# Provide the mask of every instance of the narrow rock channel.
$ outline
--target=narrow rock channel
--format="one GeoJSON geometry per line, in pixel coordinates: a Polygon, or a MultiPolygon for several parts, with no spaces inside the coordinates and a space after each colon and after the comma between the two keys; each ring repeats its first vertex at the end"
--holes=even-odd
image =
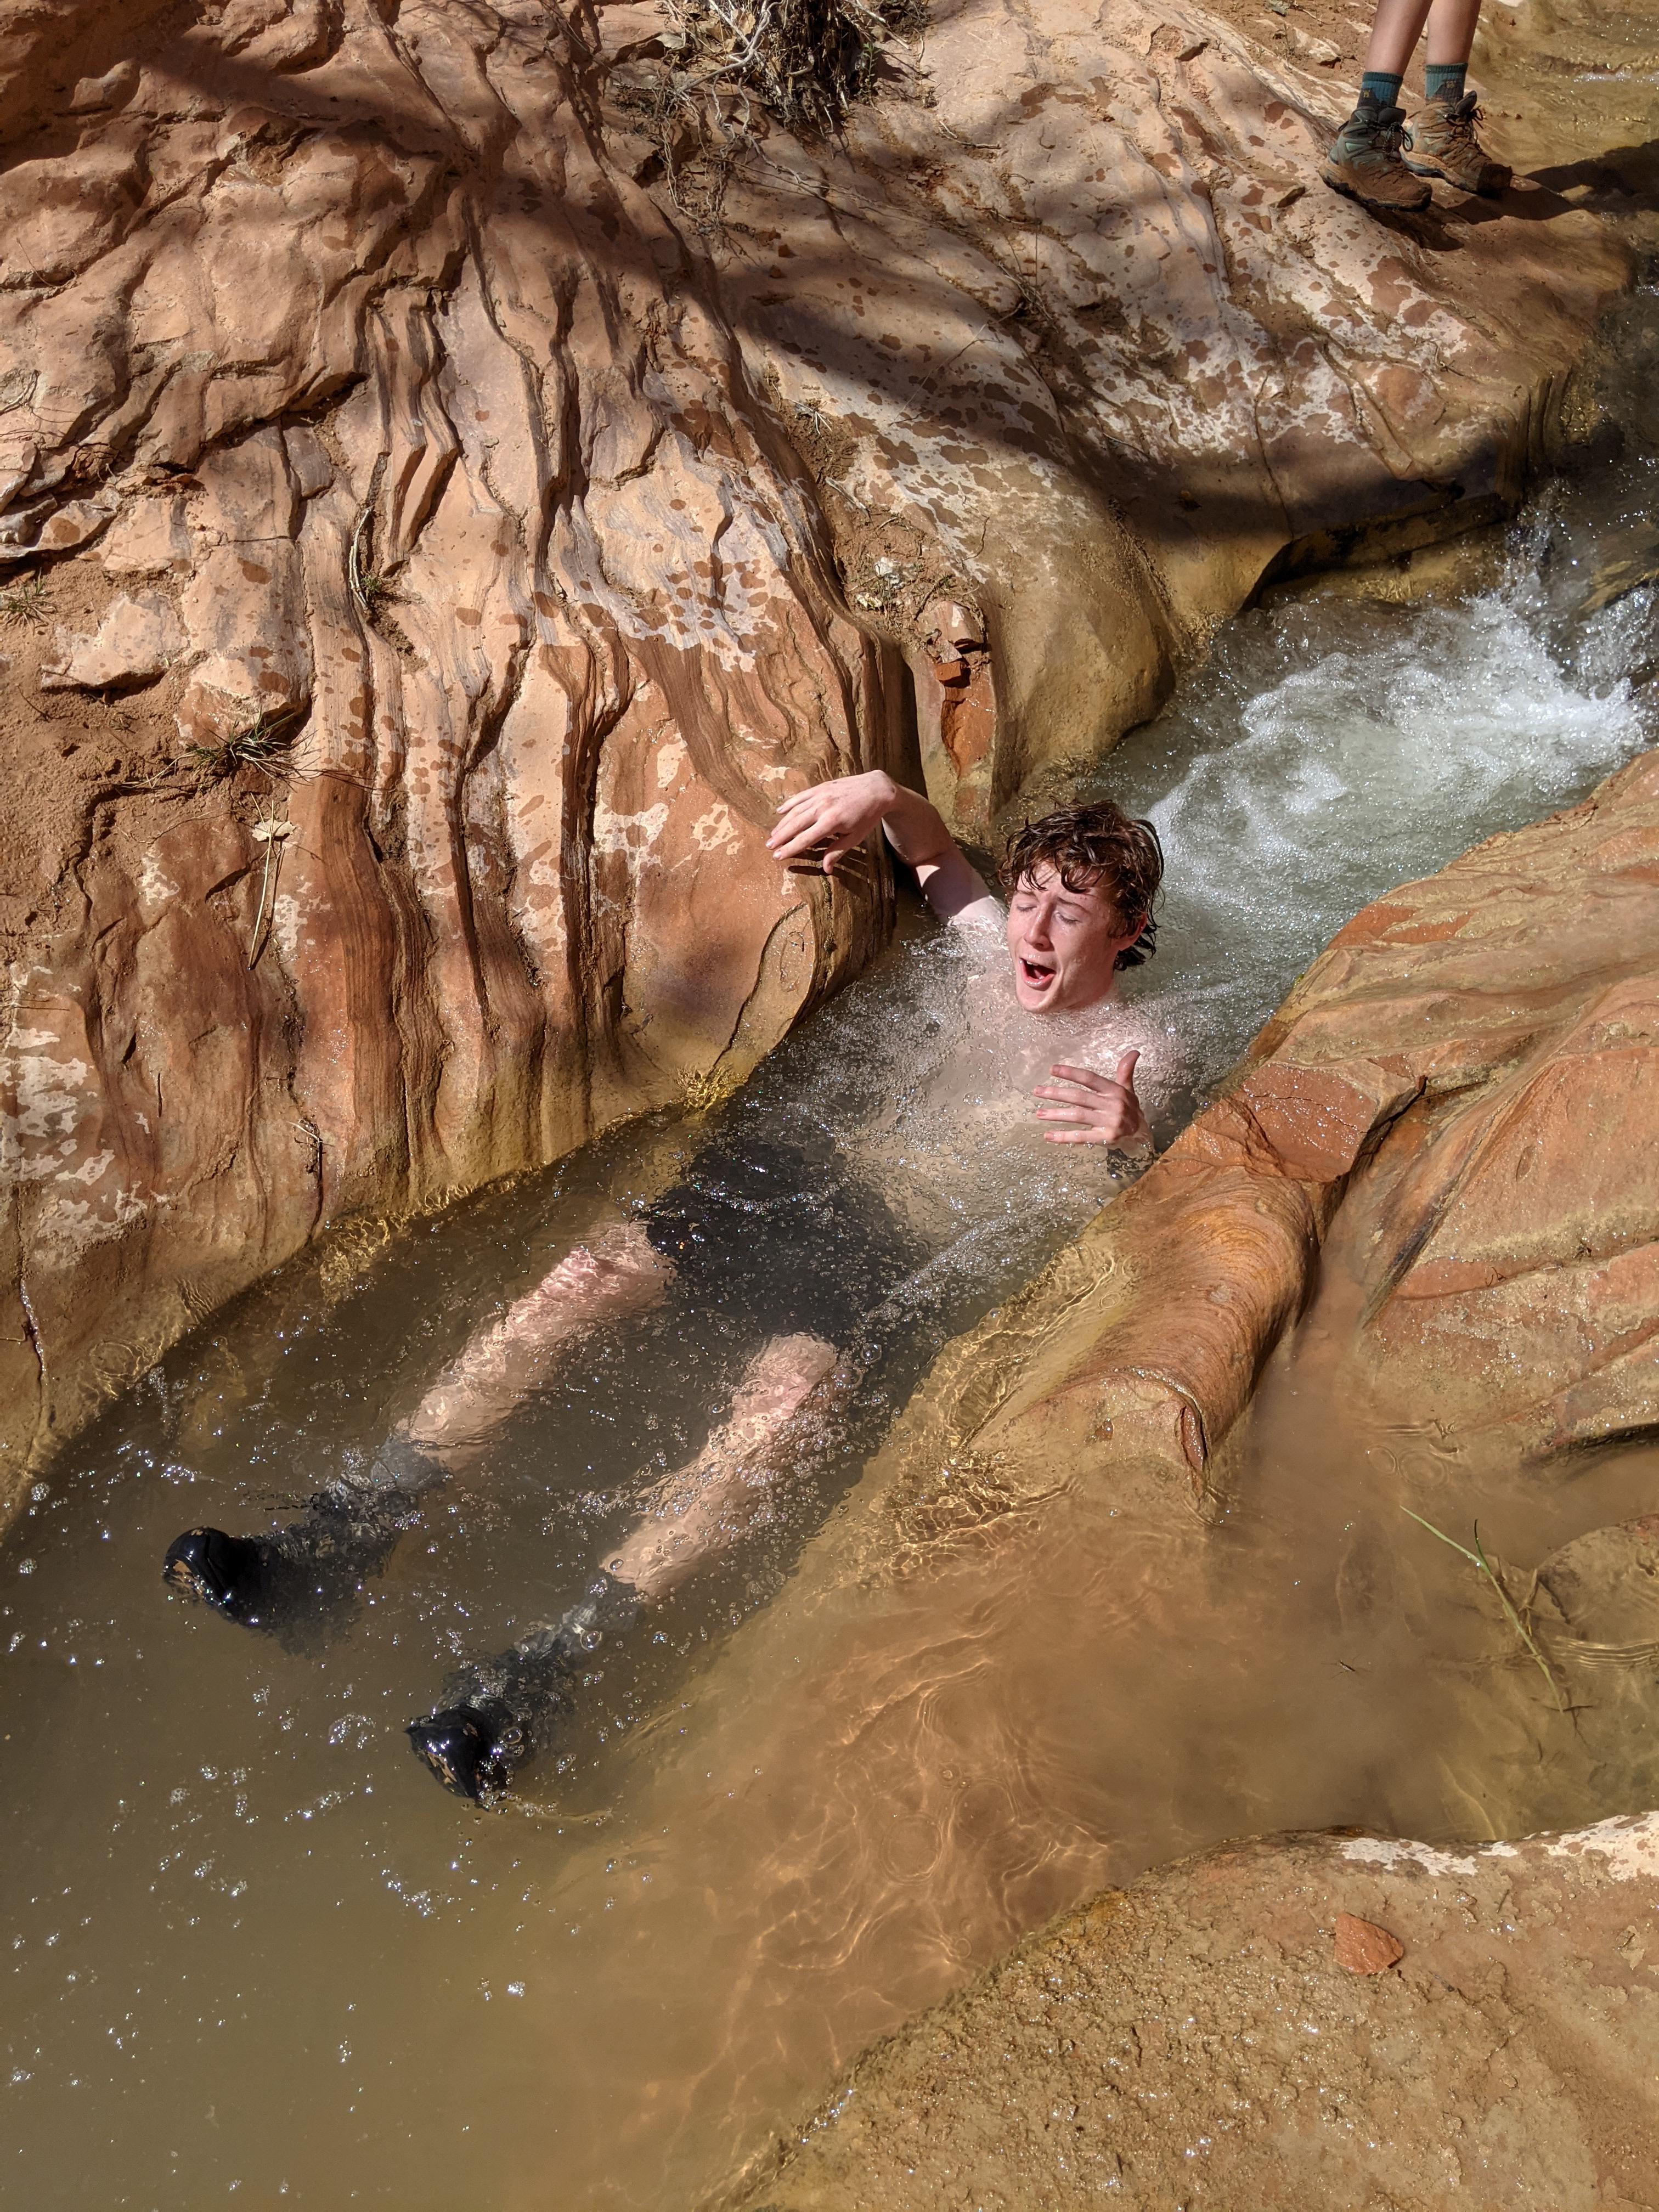
{"type": "Polygon", "coordinates": [[[860,93],[829,132],[753,107],[729,143],[688,101],[684,6],[512,0],[75,0],[0,27],[0,677],[10,798],[1,818],[0,1680],[8,2202],[191,2212],[214,2203],[833,2211],[1128,2204],[1645,2207],[1658,2161],[1654,1711],[1659,1194],[1651,1162],[1659,942],[1659,530],[1651,53],[1583,0],[1521,0],[1486,34],[1494,125],[1530,175],[1504,199],[1383,226],[1316,183],[1355,46],[1334,1],[1075,8],[965,0],[886,10],[860,93]],[[595,1230],[629,1226],[713,1146],[750,1182],[755,1307],[857,1274],[872,1231],[855,1201],[793,1209],[781,1159],[853,1162],[898,1259],[827,1435],[713,1571],[588,1650],[559,1735],[488,1814],[437,1790],[402,1733],[454,1668],[561,1614],[656,1484],[707,1443],[744,1351],[735,1314],[688,1299],[596,1335],[330,1600],[253,1628],[178,1601],[159,1564],[185,1525],[268,1531],[373,1459],[459,1346],[595,1230]],[[1159,952],[1111,1010],[1138,1044],[1161,1158],[1133,1188],[1006,1119],[991,1076],[1008,1042],[973,958],[878,860],[849,884],[779,877],[763,842],[781,792],[883,763],[918,780],[976,848],[1061,794],[1103,791],[1157,822],[1170,864],[1159,952]]]}
{"type": "MultiPolygon", "coordinates": [[[[939,1257],[915,1279],[901,1363],[852,1417],[842,1451],[730,1568],[672,1607],[659,1633],[598,1662],[561,1752],[512,1807],[480,1822],[430,1788],[398,1730],[455,1654],[492,1646],[575,1587],[647,1465],[710,1418],[730,1368],[719,1314],[678,1318],[672,1335],[611,1340],[514,1427],[487,1474],[435,1500],[350,1620],[278,1642],[171,1604],[156,1578],[161,1546],[187,1520],[277,1521],[383,1432],[393,1408],[474,1322],[605,1207],[660,1182],[684,1125],[659,1118],[404,1233],[324,1246],[169,1357],[43,1481],[7,1547],[8,1728],[21,1791],[8,1822],[20,2139],[38,2159],[89,2096],[106,2130],[76,2171],[116,2202],[136,2172],[194,2203],[239,2183],[325,2197],[340,2172],[387,2201],[532,2199],[555,2169],[571,2203],[649,2203],[702,2193],[839,2061],[1099,1884],[1237,1833],[1335,1822],[1443,1840],[1574,1824],[1647,1802],[1648,1771],[1588,1715],[1565,1721],[1475,1572],[1400,1510],[1403,1502],[1523,1576],[1584,1525],[1639,1513],[1652,1493],[1650,1449],[1515,1488],[1510,1459],[1422,1440],[1415,1407],[1354,1414],[1346,1273],[1335,1271],[1237,1436],[1188,1366],[1224,1322],[1218,1368],[1236,1397],[1305,1291],[1229,1237],[1203,1133],[1237,1106],[1211,1108],[1146,1181],[1020,1290],[1098,1206],[1098,1181],[994,1130],[962,1178],[929,1184],[927,1113],[889,1103],[915,1071],[915,1025],[970,1019],[957,947],[916,924],[887,966],[815,1017],[725,1110],[760,1146],[805,1124],[885,1163],[939,1257]],[[1149,1215],[1158,1224],[1133,1272],[1139,1343],[1109,1440],[1018,1441],[1018,1391],[1095,1354],[1100,1252],[1149,1215]],[[1015,1295],[937,1365],[869,1468],[896,1407],[945,1339],[1015,1295]],[[1206,1451],[1194,1466],[1159,1409],[1194,1406],[1206,1451]],[[1013,1385],[1012,1443],[976,1434],[1013,1385]],[[1160,1188],[1190,1170],[1200,1195],[1169,1216],[1160,1188]],[[179,2142],[182,2114],[236,2115],[179,2142]]],[[[1532,508],[1465,592],[1411,605],[1296,596],[1240,622],[1167,716],[1121,750],[1109,779],[1160,816],[1172,865],[1165,953],[1136,976],[1132,1012],[1170,1044],[1152,1097],[1176,1130],[1340,916],[1481,833],[1577,793],[1644,744],[1654,607],[1631,554],[1650,512],[1645,461],[1631,447],[1532,508]],[[1453,704],[1382,676],[1401,665],[1454,672],[1453,704]]],[[[1527,1003],[1561,1026],[1543,979],[1568,957],[1586,860],[1566,827],[1487,847],[1528,884],[1534,845],[1568,838],[1559,915],[1535,886],[1527,1003]]],[[[1459,906],[1459,868],[1491,884],[1498,860],[1477,857],[1352,925],[1349,940],[1442,948],[1412,917],[1459,906]]],[[[1638,763],[1591,816],[1613,866],[1642,873],[1638,763]]],[[[1321,1099],[1310,1140],[1363,1144],[1366,1128],[1321,1099]]],[[[1272,1173],[1316,1224],[1330,1211],[1296,1163],[1272,1173]]],[[[1321,1007],[1340,949],[1304,977],[1289,1005],[1321,1007]]],[[[1389,1918],[1364,1884],[1329,1893],[1333,1909],[1389,1918]]],[[[1618,957],[1639,968],[1645,939],[1623,922],[1618,957]]],[[[1306,1256],[1306,1225],[1267,1257],[1306,1256]]],[[[1647,306],[1623,325],[1639,355],[1647,306]]]]}

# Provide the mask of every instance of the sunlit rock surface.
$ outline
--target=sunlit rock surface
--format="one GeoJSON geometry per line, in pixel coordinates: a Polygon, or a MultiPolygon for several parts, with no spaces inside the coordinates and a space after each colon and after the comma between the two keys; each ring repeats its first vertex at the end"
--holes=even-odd
{"type": "Polygon", "coordinates": [[[1567,373],[1626,261],[1594,215],[1553,204],[1385,228],[1318,186],[1317,155],[1348,94],[1194,9],[941,8],[923,46],[893,49],[884,91],[829,149],[767,135],[711,218],[709,190],[648,121],[662,23],[649,7],[206,3],[166,10],[81,0],[1,26],[0,513],[9,781],[0,859],[9,1000],[3,1049],[3,1489],[185,1325],[346,1212],[416,1206],[562,1151],[622,1112],[736,1076],[880,939],[884,900],[779,882],[761,843],[777,796],[805,781],[915,752],[958,823],[980,833],[1037,767],[1104,745],[1161,697],[1176,663],[1270,567],[1446,532],[1496,511],[1549,447],[1567,373]]]}
{"type": "Polygon", "coordinates": [[[1360,1836],[1287,1838],[1226,1848],[1154,1872],[1052,1923],[960,1993],[864,2056],[812,2121],[785,2140],[759,2179],[732,2199],[748,2212],[952,2212],[967,2204],[1043,2212],[1074,2205],[1252,2204],[1316,2212],[1340,2203],[1432,2212],[1451,2201],[1485,2212],[1536,2200],[1564,2212],[1646,2207],[1659,2154],[1653,2059],[1659,2048],[1659,1814],[1461,1851],[1360,1836]],[[1381,1972],[1351,1972],[1335,1932],[1344,1913],[1387,1930],[1404,1954],[1381,1972]]]}

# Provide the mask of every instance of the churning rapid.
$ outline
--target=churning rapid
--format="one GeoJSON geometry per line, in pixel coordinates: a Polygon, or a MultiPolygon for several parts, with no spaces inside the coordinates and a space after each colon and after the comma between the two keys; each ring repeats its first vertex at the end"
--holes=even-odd
{"type": "MultiPolygon", "coordinates": [[[[937,1348],[1027,1276],[1111,1191],[1106,1164],[1087,1149],[1047,1147],[1008,1083],[1041,1074],[987,985],[985,946],[915,919],[882,969],[820,1012],[716,1117],[719,1144],[749,1159],[830,1153],[885,1210],[896,1258],[864,1322],[878,1340],[836,1449],[778,1499],[767,1527],[592,1668],[561,1749],[526,1776],[526,1801],[483,1820],[434,1789],[400,1734],[453,1668],[560,1609],[632,1516],[646,1482],[696,1452],[722,1407],[749,1340],[801,1269],[834,1276],[859,1225],[837,1200],[770,1243],[758,1209],[745,1316],[683,1300],[590,1340],[502,1431],[480,1470],[436,1492],[354,1611],[273,1638],[169,1601],[157,1573],[164,1545],[187,1522],[269,1528],[343,1471],[360,1467],[467,1334],[597,1224],[635,1213],[684,1173],[709,1131],[659,1119],[374,1249],[338,1246],[296,1263],[167,1360],[40,1484],[3,1552],[7,1767],[9,2201],[131,2206],[189,2212],[209,2203],[645,2206],[694,2199],[765,2112],[785,2109],[828,2065],[1079,1883],[1236,1826],[1365,1816],[1386,1802],[1311,1717],[1287,1760],[1260,1703],[1214,1693],[1247,1642],[1263,1698],[1311,1661],[1235,1559],[1229,1597],[1183,1535],[1177,1555],[1127,1529],[1097,1565],[1090,1696],[1046,1675],[1048,1614],[1082,1567],[1054,1551],[965,1585],[927,1661],[853,1585],[826,1582],[793,1643],[734,1663],[738,1626],[775,1595],[937,1348]],[[941,1837],[911,1820],[866,1850],[829,1750],[838,1695],[872,1650],[869,1711],[911,1698],[921,1740],[949,1697],[967,1697],[981,1731],[969,1829],[1005,1838],[986,1906],[952,1887],[941,1837]],[[1063,1751],[1041,1748],[1010,1719],[1018,1682],[1040,1683],[1063,1751]],[[818,1684],[827,1735],[781,1728],[796,1669],[818,1684]],[[1091,1834],[1087,1849],[1042,1832],[1043,1807],[1091,1834]],[[1192,1605],[1136,1609],[1154,1583],[1192,1605]],[[724,1666],[716,1722],[702,1686],[724,1666]]],[[[1158,824],[1170,861],[1159,949],[1096,1035],[1048,1030],[1062,1058],[1145,1044],[1147,1103],[1166,1140],[1334,929],[1382,889],[1577,795],[1652,737],[1638,684],[1656,655],[1651,465],[1626,460],[1619,477],[1547,495],[1514,532],[1504,577],[1458,604],[1302,599],[1241,617],[1170,711],[1105,763],[1100,787],[1158,824]]],[[[1411,1712],[1426,1774],[1415,1816],[1456,1823],[1432,1708],[1411,1712]]],[[[1279,1509],[1308,1480],[1287,1457],[1279,1509]]],[[[1375,1663],[1407,1664],[1379,1624],[1375,1663]]]]}

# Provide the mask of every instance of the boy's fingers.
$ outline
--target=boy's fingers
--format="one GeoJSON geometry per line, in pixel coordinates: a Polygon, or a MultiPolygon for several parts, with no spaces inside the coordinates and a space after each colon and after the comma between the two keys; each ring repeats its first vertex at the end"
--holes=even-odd
{"type": "Polygon", "coordinates": [[[1115,1082],[1127,1088],[1132,1086],[1135,1067],[1140,1056],[1139,1048],[1127,1050],[1120,1059],[1115,1073],[1115,1082]]]}
{"type": "Polygon", "coordinates": [[[1036,1109],[1036,1118],[1048,1121],[1064,1121],[1098,1127],[1100,1124],[1097,1113],[1087,1108],[1076,1106],[1036,1109]]]}
{"type": "Polygon", "coordinates": [[[1075,1082],[1034,1086],[1032,1096],[1039,1097],[1052,1097],[1070,1100],[1082,1099],[1101,1105],[1108,1104],[1113,1094],[1121,1087],[1103,1077],[1092,1085],[1075,1082]]]}
{"type": "Polygon", "coordinates": [[[829,823],[821,823],[815,816],[809,820],[789,823],[781,830],[775,830],[767,843],[780,859],[787,854],[798,854],[836,842],[836,833],[829,823]]]}
{"type": "Polygon", "coordinates": [[[781,815],[807,804],[816,805],[822,803],[824,798],[826,787],[820,785],[806,787],[779,803],[776,811],[781,815]]]}
{"type": "Polygon", "coordinates": [[[861,845],[815,840],[790,850],[781,850],[773,856],[797,874],[836,874],[866,875],[870,862],[861,845]]]}

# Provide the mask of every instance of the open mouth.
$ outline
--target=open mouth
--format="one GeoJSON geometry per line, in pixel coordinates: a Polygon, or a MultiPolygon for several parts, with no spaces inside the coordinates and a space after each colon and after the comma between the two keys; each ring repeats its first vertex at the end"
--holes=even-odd
{"type": "Polygon", "coordinates": [[[1044,963],[1021,955],[1018,959],[1018,969],[1021,978],[1028,986],[1035,989],[1043,989],[1054,982],[1057,971],[1054,965],[1044,963]]]}

